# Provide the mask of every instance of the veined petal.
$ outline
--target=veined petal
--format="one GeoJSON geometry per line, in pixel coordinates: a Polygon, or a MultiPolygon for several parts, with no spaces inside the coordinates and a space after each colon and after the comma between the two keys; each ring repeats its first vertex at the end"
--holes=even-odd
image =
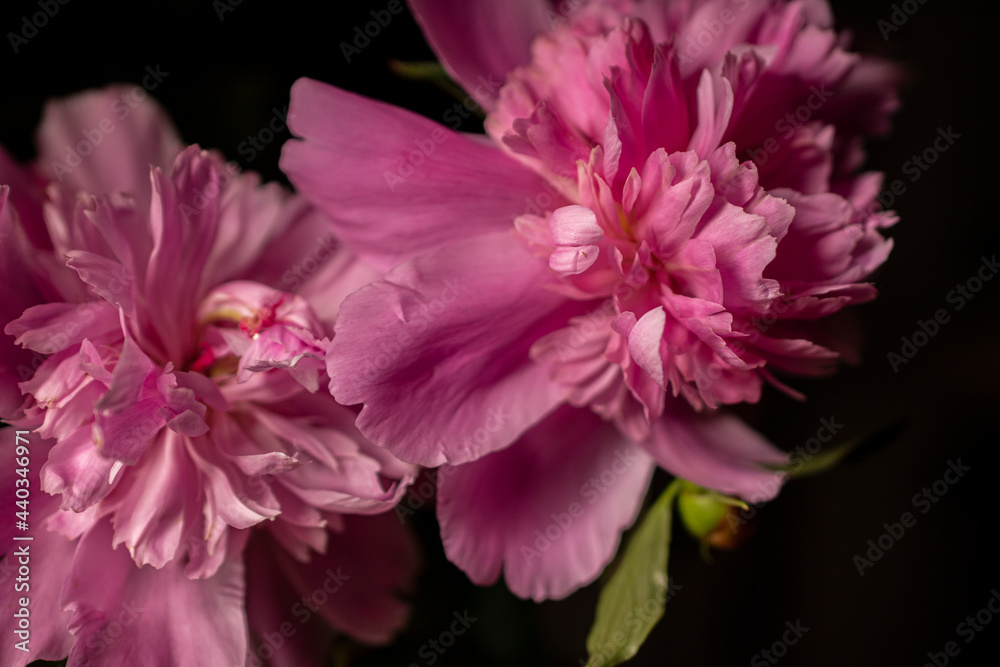
{"type": "Polygon", "coordinates": [[[469,236],[510,228],[513,218],[525,212],[532,199],[551,192],[552,186],[497,148],[467,135],[458,134],[421,116],[308,79],[301,79],[293,86],[289,120],[292,131],[304,139],[289,141],[283,149],[281,165],[295,186],[330,216],[339,237],[361,255],[385,270],[419,254],[469,236]],[[357,136],[367,136],[366,142],[357,143],[357,136]]]}
{"type": "Polygon", "coordinates": [[[552,328],[548,323],[564,300],[553,292],[539,288],[550,276],[547,265],[524,249],[513,234],[500,233],[473,238],[418,258],[390,272],[385,279],[356,292],[344,302],[328,357],[332,393],[344,404],[365,403],[357,424],[364,434],[404,460],[429,466],[465,462],[506,446],[560,403],[564,391],[549,379],[547,371],[527,356],[531,343],[552,328]]]}
{"type": "Polygon", "coordinates": [[[652,460],[639,446],[629,442],[609,424],[585,410],[564,406],[505,450],[457,467],[445,466],[439,469],[438,513],[446,554],[479,585],[494,584],[503,568],[508,586],[516,595],[537,600],[561,598],[595,579],[615,554],[621,532],[635,520],[653,470],[652,460]]]}

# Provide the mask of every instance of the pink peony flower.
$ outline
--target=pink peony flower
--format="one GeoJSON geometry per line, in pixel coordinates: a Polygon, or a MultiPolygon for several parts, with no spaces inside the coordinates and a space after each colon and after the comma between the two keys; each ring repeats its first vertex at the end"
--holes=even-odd
{"type": "Polygon", "coordinates": [[[288,122],[300,140],[285,145],[282,166],[299,189],[325,211],[348,246],[389,273],[346,299],[327,360],[331,392],[344,404],[364,404],[357,423],[363,433],[407,462],[444,467],[438,510],[447,554],[478,583],[493,582],[503,566],[513,592],[537,598],[562,595],[595,577],[613,554],[618,531],[631,522],[646,487],[638,473],[590,508],[580,502],[586,481],[626,442],[674,475],[756,502],[774,497],[783,478],[761,467],[785,456],[720,407],[759,399],[764,381],[799,397],[774,374],[823,375],[853,352],[838,331],[836,312],[876,295],[866,279],[892,248],[878,231],[896,218],[877,209],[878,174],[857,174],[863,135],[886,129],[900,75],[892,66],[848,53],[823,2],[580,2],[560,16],[548,2],[426,2],[411,5],[446,69],[488,109],[488,139],[454,133],[423,118],[307,79],[294,85],[288,122]],[[553,551],[532,546],[554,521],[564,571],[549,570],[541,557],[553,551]],[[574,502],[587,508],[568,531],[557,521],[574,502]],[[622,436],[613,436],[583,411],[584,407],[617,426],[622,436]],[[704,44],[702,27],[718,17],[719,30],[704,44]]]}
{"type": "MultiPolygon", "coordinates": [[[[331,248],[328,222],[301,199],[232,168],[212,153],[183,145],[153,102],[125,108],[124,89],[115,87],[49,103],[39,134],[38,168],[22,172],[0,153],[2,228],[3,314],[6,333],[17,341],[0,349],[3,419],[30,432],[32,623],[30,654],[6,642],[0,652],[5,666],[69,656],[69,665],[166,665],[320,664],[332,636],[325,624],[365,642],[387,642],[405,622],[408,608],[395,595],[412,584],[418,557],[413,540],[391,516],[366,516],[390,510],[412,480],[416,470],[365,439],[353,425],[357,414],[316,389],[327,381],[325,357],[342,296],[379,275],[342,248],[331,248]],[[292,621],[299,630],[280,651],[264,640],[292,621]],[[312,276],[300,271],[310,252],[312,276]]],[[[13,505],[16,472],[7,465],[0,486],[13,505]]],[[[4,588],[2,606],[15,607],[13,587],[4,588]]],[[[12,553],[12,527],[2,537],[8,560],[12,553]]],[[[7,636],[15,622],[8,613],[7,636]]]]}

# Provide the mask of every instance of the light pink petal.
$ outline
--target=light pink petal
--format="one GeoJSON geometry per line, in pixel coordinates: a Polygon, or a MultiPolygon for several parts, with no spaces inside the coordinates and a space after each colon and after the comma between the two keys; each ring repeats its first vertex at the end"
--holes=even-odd
{"type": "MultiPolygon", "coordinates": [[[[268,442],[273,442],[272,448],[284,445],[302,466],[282,474],[276,481],[311,506],[330,511],[357,513],[371,513],[388,510],[399,500],[414,472],[407,467],[401,470],[386,461],[390,456],[367,442],[349,420],[338,428],[319,425],[312,420],[290,418],[259,409],[255,417],[260,425],[247,429],[252,438],[266,448],[268,442]]],[[[348,413],[353,419],[354,413],[337,404],[327,395],[307,399],[324,406],[331,413],[348,413]]]]}
{"type": "Polygon", "coordinates": [[[585,410],[563,407],[508,448],[459,467],[445,466],[439,470],[438,513],[445,549],[449,559],[465,571],[476,585],[491,585],[504,569],[508,588],[518,596],[540,600],[563,597],[595,579],[613,557],[622,531],[634,521],[654,467],[650,458],[638,445],[631,444],[612,426],[585,410]]]}
{"type": "Polygon", "coordinates": [[[70,303],[48,303],[30,307],[17,319],[6,324],[5,333],[15,337],[17,344],[43,354],[52,354],[80,343],[86,338],[95,339],[114,331],[120,327],[116,310],[111,304],[102,301],[82,304],[70,303]]]}
{"type": "Polygon", "coordinates": [[[118,503],[113,520],[114,530],[113,547],[124,544],[138,566],[150,565],[155,568],[162,568],[175,557],[182,546],[185,531],[201,508],[198,502],[202,493],[198,485],[198,472],[184,449],[183,438],[172,432],[167,431],[151,445],[142,466],[133,467],[124,472],[115,493],[118,503]]]}
{"type": "Polygon", "coordinates": [[[722,281],[724,298],[721,302],[729,311],[750,310],[762,312],[780,293],[778,281],[764,278],[762,273],[775,256],[778,243],[770,234],[770,228],[763,217],[749,214],[741,208],[720,201],[698,234],[698,239],[711,242],[714,253],[715,263],[722,281]]]}
{"type": "Polygon", "coordinates": [[[532,41],[537,34],[554,27],[553,21],[562,17],[551,10],[544,0],[481,0],[472,5],[460,0],[409,0],[409,5],[429,42],[451,76],[484,108],[491,109],[508,72],[530,61],[532,41]]]}
{"type": "Polygon", "coordinates": [[[327,332],[331,332],[343,300],[350,294],[364,286],[383,277],[384,273],[340,245],[330,252],[332,256],[322,262],[322,266],[314,273],[308,273],[309,264],[303,260],[302,271],[305,275],[304,282],[300,287],[295,287],[295,282],[300,274],[284,275],[282,281],[292,290],[296,290],[310,304],[318,319],[323,323],[327,332]]]}
{"type": "Polygon", "coordinates": [[[651,438],[644,445],[657,462],[674,475],[726,494],[738,496],[752,503],[764,502],[776,496],[784,481],[784,474],[766,469],[764,464],[779,465],[787,462],[787,456],[775,448],[738,418],[722,413],[697,415],[678,403],[677,408],[669,411],[653,425],[651,438]]]}
{"type": "Polygon", "coordinates": [[[129,269],[120,263],[90,252],[80,250],[69,252],[67,265],[76,270],[81,280],[91,286],[93,292],[117,308],[122,308],[128,317],[135,317],[135,306],[131,283],[134,278],[129,269]]]}
{"type": "Polygon", "coordinates": [[[198,470],[198,477],[205,494],[204,513],[207,521],[206,534],[210,535],[217,531],[225,529],[223,524],[239,529],[246,529],[280,514],[280,506],[267,485],[245,475],[234,462],[228,459],[223,452],[213,448],[214,438],[204,437],[187,439],[185,445],[188,455],[198,470]]]}
{"type": "Polygon", "coordinates": [[[102,455],[110,460],[120,460],[130,463],[136,462],[154,435],[167,423],[161,411],[166,401],[154,386],[160,370],[139,347],[130,336],[126,336],[120,356],[114,370],[111,384],[108,391],[95,406],[94,438],[102,455]]]}
{"type": "Polygon", "coordinates": [[[49,457],[41,469],[41,488],[48,494],[62,494],[62,507],[76,512],[83,511],[107,495],[114,488],[109,476],[116,460],[101,456],[91,437],[91,428],[85,425],[79,427],[67,437],[63,438],[51,451],[49,457]]]}
{"type": "Polygon", "coordinates": [[[592,210],[586,207],[577,205],[571,205],[555,210],[549,220],[554,244],[568,246],[578,246],[593,245],[598,243],[604,238],[604,231],[597,222],[596,216],[592,210]]]}
{"type": "Polygon", "coordinates": [[[62,603],[74,616],[69,628],[78,637],[69,658],[69,664],[98,664],[110,667],[132,667],[154,656],[157,664],[209,667],[244,664],[247,648],[246,617],[243,608],[245,587],[243,564],[238,560],[229,560],[209,579],[190,579],[185,576],[183,562],[175,560],[163,568],[137,567],[123,547],[111,550],[112,531],[108,522],[101,522],[82,537],[62,591],[62,603]]]}
{"type": "Polygon", "coordinates": [[[136,199],[140,210],[148,206],[150,189],[148,177],[150,165],[166,169],[182,148],[179,138],[162,109],[142,87],[117,85],[47,102],[37,136],[39,168],[50,178],[60,183],[71,193],[80,190],[100,195],[122,191],[136,199]]]}
{"type": "Polygon", "coordinates": [[[634,326],[628,334],[628,344],[629,352],[633,360],[651,376],[658,386],[665,389],[664,378],[663,359],[660,352],[666,321],[666,315],[662,306],[649,311],[636,321],[634,326]]]}
{"type": "Polygon", "coordinates": [[[527,352],[532,342],[554,326],[547,323],[563,301],[552,291],[539,288],[550,276],[547,264],[530,254],[511,233],[478,236],[399,266],[383,280],[357,291],[344,302],[328,358],[331,392],[345,405],[365,403],[357,425],[374,443],[384,446],[401,459],[428,466],[465,462],[506,446],[558,404],[564,391],[549,380],[546,369],[530,360],[527,352]]]}
{"type": "Polygon", "coordinates": [[[734,96],[730,82],[720,76],[710,74],[708,70],[704,70],[699,81],[697,92],[697,105],[698,123],[687,148],[706,160],[720,144],[727,129],[733,108],[734,96]]]}
{"type": "Polygon", "coordinates": [[[554,271],[564,276],[576,275],[585,271],[595,263],[599,256],[599,246],[595,245],[573,247],[563,247],[555,249],[549,257],[549,267],[554,271]]]}
{"type": "Polygon", "coordinates": [[[293,132],[304,140],[292,140],[284,146],[281,167],[299,190],[331,217],[338,236],[358,253],[385,270],[406,259],[458,239],[511,227],[513,218],[525,212],[534,197],[549,193],[552,186],[494,146],[452,131],[421,116],[308,79],[301,79],[292,87],[289,123],[293,132]],[[358,136],[367,137],[364,142],[355,141],[358,136]]]}

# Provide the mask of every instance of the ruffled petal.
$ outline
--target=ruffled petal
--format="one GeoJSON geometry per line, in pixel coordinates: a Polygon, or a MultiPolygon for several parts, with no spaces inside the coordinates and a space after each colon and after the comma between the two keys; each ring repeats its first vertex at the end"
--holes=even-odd
{"type": "Polygon", "coordinates": [[[216,667],[220,665],[243,665],[247,654],[246,616],[243,607],[245,588],[243,564],[238,558],[225,562],[215,575],[207,579],[189,579],[184,573],[184,564],[176,560],[161,569],[136,566],[124,548],[111,549],[112,530],[108,522],[102,522],[82,537],[63,589],[62,605],[74,615],[68,629],[77,636],[68,664],[99,664],[111,667],[126,667],[148,663],[186,665],[193,667],[216,667]]]}

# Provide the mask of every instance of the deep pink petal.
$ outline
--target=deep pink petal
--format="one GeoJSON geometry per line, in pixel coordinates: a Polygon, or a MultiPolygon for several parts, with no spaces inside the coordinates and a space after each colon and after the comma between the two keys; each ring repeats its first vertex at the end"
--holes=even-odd
{"type": "Polygon", "coordinates": [[[539,177],[495,147],[471,137],[454,132],[416,114],[308,79],[301,79],[292,87],[289,123],[293,132],[304,139],[286,143],[280,164],[295,186],[330,216],[339,237],[361,255],[386,270],[404,260],[457,239],[510,227],[514,217],[524,212],[533,199],[543,194],[551,200],[550,189],[539,177]]]}
{"type": "Polygon", "coordinates": [[[595,579],[613,557],[622,531],[634,521],[653,470],[652,459],[637,445],[629,443],[614,427],[587,411],[564,406],[508,448],[462,466],[439,468],[438,513],[446,554],[479,585],[493,584],[504,569],[508,587],[518,596],[539,600],[563,597],[595,579]]]}
{"type": "Polygon", "coordinates": [[[669,411],[653,425],[652,436],[644,445],[658,463],[674,475],[726,494],[738,496],[752,503],[763,502],[776,496],[784,480],[784,475],[765,468],[765,464],[779,465],[787,462],[787,456],[775,448],[738,418],[727,414],[697,415],[678,403],[677,409],[669,411]]]}
{"type": "Polygon", "coordinates": [[[409,5],[429,42],[451,76],[484,108],[491,110],[500,87],[511,69],[529,63],[531,43],[536,35],[553,27],[552,20],[560,17],[554,13],[544,0],[481,0],[472,5],[460,0],[409,0],[409,5]]]}
{"type": "Polygon", "coordinates": [[[500,233],[476,237],[418,258],[391,271],[385,279],[356,292],[344,302],[328,358],[331,392],[345,405],[365,403],[357,425],[372,441],[387,448],[401,459],[428,466],[469,461],[506,446],[555,407],[562,398],[563,390],[549,380],[547,370],[529,360],[528,349],[535,339],[546,333],[547,321],[559,307],[563,298],[538,286],[550,276],[546,263],[530,254],[512,234],[500,233]]]}

